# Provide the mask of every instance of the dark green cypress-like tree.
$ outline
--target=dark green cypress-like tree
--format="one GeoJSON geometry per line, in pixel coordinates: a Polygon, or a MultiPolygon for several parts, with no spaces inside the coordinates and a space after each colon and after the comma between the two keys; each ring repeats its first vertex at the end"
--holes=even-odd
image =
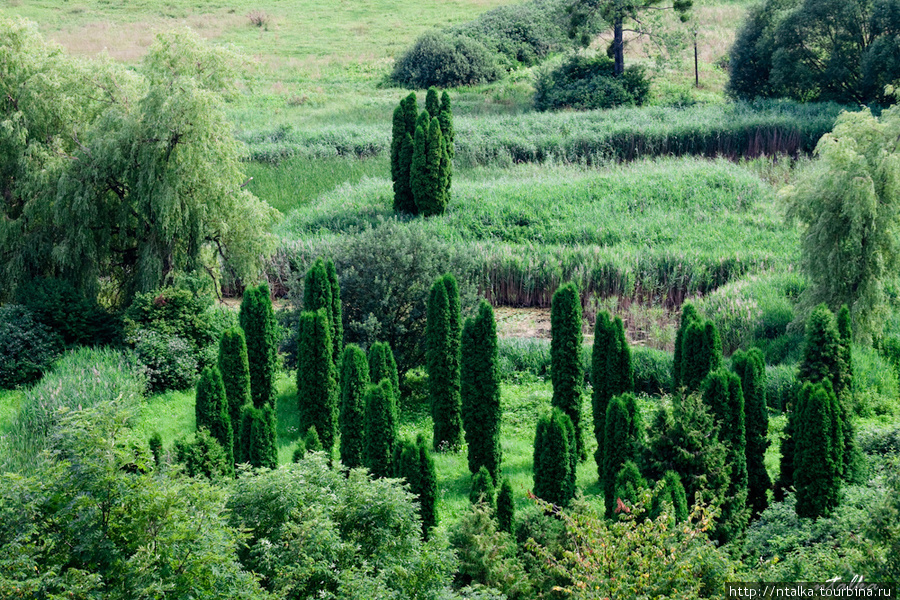
{"type": "Polygon", "coordinates": [[[209,431],[211,436],[218,441],[224,450],[228,466],[233,469],[234,463],[233,444],[233,433],[222,376],[217,367],[207,367],[203,371],[197,384],[195,410],[197,430],[204,428],[209,431]]]}
{"type": "Polygon", "coordinates": [[[549,415],[545,415],[538,421],[534,449],[533,469],[534,481],[534,494],[548,502],[561,506],[567,507],[574,494],[572,470],[573,466],[571,445],[574,441],[570,437],[571,418],[555,407],[549,415]]]}
{"type": "Polygon", "coordinates": [[[396,362],[390,345],[386,342],[375,342],[370,346],[368,354],[369,376],[370,381],[374,383],[386,378],[390,381],[393,389],[395,399],[400,399],[399,377],[396,362]]]}
{"type": "Polygon", "coordinates": [[[337,386],[332,356],[331,329],[325,308],[320,308],[314,312],[306,311],[301,313],[298,326],[298,351],[297,390],[300,431],[306,431],[310,426],[315,426],[327,455],[331,455],[336,435],[337,423],[337,386]]]}
{"type": "Polygon", "coordinates": [[[679,327],[677,331],[674,349],[673,374],[674,389],[678,391],[684,384],[684,377],[683,340],[688,327],[694,322],[701,320],[694,305],[690,303],[683,303],[679,327]]]}
{"type": "Polygon", "coordinates": [[[661,487],[658,492],[654,497],[651,506],[650,517],[655,520],[663,511],[663,504],[668,503],[672,505],[674,521],[678,523],[686,522],[689,515],[689,508],[687,502],[685,490],[680,477],[675,471],[670,470],[665,472],[661,487]]]}
{"type": "Polygon", "coordinates": [[[455,277],[450,273],[445,273],[441,278],[447,291],[449,322],[449,346],[448,363],[451,373],[451,379],[459,390],[461,343],[462,322],[461,305],[459,287],[455,277]]]}
{"type": "Polygon", "coordinates": [[[246,462],[255,467],[263,467],[273,469],[277,468],[277,447],[274,434],[276,419],[274,409],[269,403],[260,408],[248,404],[243,407],[241,415],[242,447],[246,450],[241,462],[246,462]]]}
{"type": "Polygon", "coordinates": [[[852,321],[850,311],[846,305],[842,305],[837,317],[837,324],[840,342],[841,374],[840,380],[841,390],[834,389],[840,412],[843,440],[843,450],[842,473],[847,480],[853,476],[852,470],[854,455],[858,452],[855,442],[855,429],[853,425],[847,399],[852,386],[853,375],[851,346],[852,342],[852,321]]]}
{"type": "Polygon", "coordinates": [[[324,307],[331,329],[331,334],[334,364],[339,364],[343,343],[343,337],[342,314],[340,296],[340,289],[334,262],[330,259],[326,261],[319,257],[305,276],[303,307],[305,311],[315,311],[324,307]]]}
{"type": "Polygon", "coordinates": [[[314,452],[323,451],[324,448],[315,426],[313,425],[308,428],[302,439],[306,452],[314,452]]]}
{"type": "Polygon", "coordinates": [[[710,321],[702,321],[698,319],[692,321],[688,324],[682,339],[681,365],[681,377],[680,384],[686,388],[688,392],[697,391],[707,374],[718,369],[722,362],[721,343],[716,326],[710,321]]]}
{"type": "Polygon", "coordinates": [[[469,499],[472,504],[476,504],[482,502],[488,505],[494,513],[496,506],[496,492],[493,477],[483,465],[472,477],[469,499]]]}
{"type": "Polygon", "coordinates": [[[364,458],[365,465],[375,477],[390,477],[393,473],[393,467],[392,463],[397,434],[397,410],[393,392],[393,388],[389,380],[382,379],[376,384],[370,384],[366,389],[365,400],[366,410],[364,458]]]}
{"type": "Polygon", "coordinates": [[[582,328],[582,312],[579,292],[575,282],[569,282],[559,287],[554,294],[551,303],[551,379],[553,388],[552,405],[562,410],[571,420],[575,430],[575,439],[577,454],[580,460],[586,458],[582,433],[581,416],[581,396],[583,376],[580,357],[583,339],[582,328]]]}
{"type": "Polygon", "coordinates": [[[639,469],[636,463],[632,460],[628,460],[621,467],[615,477],[614,494],[616,505],[614,512],[618,512],[618,504],[620,500],[634,506],[640,497],[641,493],[647,486],[646,480],[642,477],[639,469]]]}
{"type": "Polygon", "coordinates": [[[722,512],[717,524],[715,533],[720,543],[726,543],[736,538],[746,528],[749,517],[749,511],[747,506],[748,488],[748,478],[746,458],[746,434],[744,401],[740,378],[736,375],[724,369],[719,369],[707,375],[702,385],[702,393],[704,401],[720,424],[719,435],[727,450],[726,460],[731,469],[729,483],[722,504],[722,512]]]}
{"type": "Polygon", "coordinates": [[[445,90],[441,97],[441,102],[440,111],[438,115],[440,125],[443,135],[447,142],[447,148],[449,159],[452,161],[455,157],[455,132],[453,122],[453,116],[450,96],[445,90]]]}
{"type": "Polygon", "coordinates": [[[340,286],[335,266],[333,260],[329,259],[325,263],[329,284],[331,288],[332,304],[330,310],[330,317],[332,321],[332,341],[334,349],[334,364],[339,364],[343,347],[343,340],[344,336],[342,318],[342,310],[340,286]]]}
{"type": "Polygon", "coordinates": [[[405,480],[409,486],[410,490],[413,494],[417,494],[419,483],[420,470],[418,450],[415,443],[411,440],[403,438],[397,441],[394,447],[392,461],[393,477],[405,480]]]}
{"type": "Polygon", "coordinates": [[[432,285],[427,308],[427,338],[426,367],[428,378],[433,420],[433,443],[436,450],[450,449],[455,450],[460,447],[462,440],[462,430],[459,367],[459,330],[454,328],[454,323],[459,324],[459,314],[453,315],[451,309],[452,304],[448,296],[448,287],[443,276],[432,285]]]}
{"type": "Polygon", "coordinates": [[[365,354],[359,346],[351,344],[345,347],[343,353],[340,383],[341,391],[341,401],[339,414],[340,436],[340,455],[342,464],[349,469],[363,466],[363,453],[365,437],[365,411],[364,398],[366,386],[370,383],[368,362],[365,354]]]}
{"type": "Polygon", "coordinates": [[[437,89],[433,86],[427,89],[426,95],[425,108],[431,118],[438,117],[440,110],[439,98],[437,89]]]}
{"type": "Polygon", "coordinates": [[[228,410],[233,432],[233,456],[236,463],[243,462],[238,459],[243,455],[243,451],[239,448],[241,440],[239,433],[241,420],[241,408],[251,401],[249,366],[246,343],[243,331],[239,326],[224,332],[220,341],[218,359],[218,367],[223,379],[228,410]]]}
{"type": "Polygon", "coordinates": [[[598,444],[594,459],[599,469],[603,467],[603,437],[605,429],[605,413],[611,398],[633,390],[633,373],[630,350],[624,332],[624,324],[620,318],[612,319],[608,312],[602,310],[596,317],[591,372],[592,384],[592,405],[594,434],[598,444]]]}
{"type": "Polygon", "coordinates": [[[297,463],[305,457],[307,452],[306,446],[303,438],[299,438],[296,442],[295,448],[292,454],[292,462],[297,463]]]}
{"type": "Polygon", "coordinates": [[[768,505],[767,491],[771,488],[771,481],[764,460],[765,454],[768,447],[768,411],[766,401],[765,364],[762,352],[757,348],[753,348],[746,352],[739,350],[732,355],[733,368],[740,379],[744,398],[746,434],[746,460],[748,479],[748,503],[752,512],[751,517],[757,517],[768,505]]]}
{"type": "Polygon", "coordinates": [[[497,514],[498,528],[502,531],[512,534],[514,530],[515,518],[515,505],[512,486],[508,477],[504,477],[497,496],[497,514]]]}
{"type": "MultiPolygon", "coordinates": [[[[412,143],[412,151],[410,171],[410,188],[415,206],[414,214],[421,214],[423,206],[428,204],[429,179],[427,155],[427,132],[428,124],[420,117],[417,121],[412,143]]],[[[424,110],[423,115],[427,114],[424,110]]]]}
{"type": "MultiPolygon", "coordinates": [[[[425,165],[421,180],[421,185],[413,190],[419,212],[424,217],[443,214],[446,207],[447,195],[444,187],[447,183],[446,148],[438,120],[435,116],[429,121],[427,131],[423,130],[425,143],[425,165]]],[[[418,145],[418,131],[416,141],[418,145]]]]}
{"type": "Polygon", "coordinates": [[[605,421],[603,464],[599,480],[604,493],[607,516],[611,517],[616,507],[615,498],[616,475],[627,461],[639,461],[642,447],[643,430],[641,419],[634,396],[630,393],[614,397],[608,405],[605,421]]]}
{"type": "Polygon", "coordinates": [[[787,422],[783,431],[783,435],[780,448],[780,453],[779,476],[774,485],[774,499],[779,502],[783,501],[785,496],[794,485],[795,438],[796,426],[796,422],[799,417],[796,410],[797,404],[796,398],[791,404],[787,417],[787,422]]]}
{"type": "Polygon", "coordinates": [[[154,431],[149,438],[149,447],[153,456],[156,467],[159,468],[161,465],[163,457],[163,444],[161,436],[158,431],[154,431]]]}
{"type": "Polygon", "coordinates": [[[468,464],[470,472],[475,473],[483,466],[490,472],[495,481],[499,481],[501,458],[500,433],[501,415],[496,324],[492,307],[482,299],[476,318],[467,319],[462,334],[461,369],[461,398],[463,423],[468,450],[468,464]]]}
{"type": "Polygon", "coordinates": [[[437,503],[437,481],[435,464],[424,435],[418,434],[416,444],[419,455],[419,500],[423,531],[423,538],[428,541],[430,530],[438,524],[437,503]]]}
{"type": "Polygon", "coordinates": [[[413,139],[418,111],[417,101],[415,93],[411,93],[401,101],[394,113],[391,150],[391,170],[394,193],[394,211],[416,214],[416,208],[410,187],[410,171],[413,148],[413,139]]]}
{"type": "Polygon", "coordinates": [[[277,366],[277,326],[271,302],[268,285],[264,283],[255,288],[249,287],[245,290],[239,314],[239,320],[245,336],[250,376],[251,394],[254,406],[258,408],[274,402],[274,378],[277,366]]]}
{"type": "Polygon", "coordinates": [[[805,383],[798,395],[795,438],[794,483],[796,490],[796,511],[798,516],[815,518],[827,515],[838,505],[840,493],[840,457],[833,445],[835,429],[840,427],[836,398],[827,379],[818,384],[805,383]]]}

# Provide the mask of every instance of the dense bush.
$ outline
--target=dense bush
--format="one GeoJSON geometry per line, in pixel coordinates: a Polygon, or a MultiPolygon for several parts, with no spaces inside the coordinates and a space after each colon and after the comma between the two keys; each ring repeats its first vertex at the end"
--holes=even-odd
{"type": "Polygon", "coordinates": [[[18,288],[16,293],[17,302],[29,309],[37,320],[60,334],[65,344],[94,345],[105,345],[118,341],[121,335],[121,323],[116,317],[100,307],[95,299],[90,299],[78,292],[70,282],[59,279],[48,278],[34,280],[18,288]]]}
{"type": "Polygon", "coordinates": [[[391,78],[397,84],[411,88],[452,87],[489,82],[498,79],[502,72],[493,54],[481,43],[467,36],[437,32],[428,32],[418,39],[395,63],[391,78]]]}
{"type": "Polygon", "coordinates": [[[151,391],[156,393],[168,390],[183,390],[192,386],[197,378],[198,362],[193,346],[181,337],[148,329],[139,329],[129,333],[129,340],[133,344],[135,353],[147,373],[151,391]]]}
{"type": "Polygon", "coordinates": [[[638,346],[631,347],[634,376],[634,391],[653,396],[671,393],[673,389],[672,371],[673,367],[673,357],[671,353],[653,348],[638,346]]]}
{"type": "Polygon", "coordinates": [[[182,439],[176,440],[173,447],[174,459],[183,466],[186,474],[192,477],[202,476],[212,480],[217,480],[228,476],[233,473],[233,465],[230,464],[223,446],[205,428],[197,431],[193,439],[182,439]]]}
{"type": "Polygon", "coordinates": [[[7,305],[0,308],[0,390],[36,381],[60,354],[62,350],[62,341],[58,334],[45,325],[35,321],[30,311],[21,305],[7,305]]]}
{"type": "Polygon", "coordinates": [[[538,111],[555,110],[568,108],[581,110],[606,109],[621,106],[641,106],[649,95],[650,83],[641,66],[628,66],[620,77],[614,77],[614,61],[603,54],[591,55],[578,53],[570,57],[561,65],[553,69],[543,71],[538,77],[535,86],[534,106],[538,111]]]}

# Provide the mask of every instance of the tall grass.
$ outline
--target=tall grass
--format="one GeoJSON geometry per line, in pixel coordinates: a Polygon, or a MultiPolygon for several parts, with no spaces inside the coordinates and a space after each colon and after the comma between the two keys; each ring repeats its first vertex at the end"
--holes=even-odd
{"type": "Polygon", "coordinates": [[[5,434],[0,455],[0,470],[25,470],[45,446],[46,440],[66,412],[85,408],[106,401],[115,401],[136,406],[145,393],[147,385],[146,377],[131,356],[109,349],[78,348],[63,356],[41,380],[25,392],[20,411],[5,434]]]}
{"type": "MultiPolygon", "coordinates": [[[[619,296],[677,305],[689,294],[705,293],[756,269],[787,265],[797,259],[797,232],[784,224],[770,187],[741,167],[723,160],[669,159],[607,166],[599,170],[581,167],[520,166],[490,180],[462,179],[454,182],[453,198],[445,216],[407,220],[404,226],[420,228],[453,244],[459,252],[475,262],[473,278],[481,291],[494,305],[521,306],[548,306],[553,292],[561,282],[576,280],[585,296],[619,296]]],[[[356,186],[344,186],[289,214],[279,232],[284,239],[283,252],[298,266],[305,264],[305,255],[338,252],[340,239],[392,217],[390,182],[386,179],[366,179],[356,186]]]]}
{"type": "MultiPolygon", "coordinates": [[[[836,116],[846,108],[832,103],[804,104],[788,101],[767,101],[751,103],[732,103],[684,107],[648,107],[578,112],[532,113],[513,115],[457,115],[455,121],[456,163],[459,168],[481,165],[506,165],[523,162],[595,162],[599,160],[633,160],[645,157],[693,155],[735,158],[810,153],[821,136],[831,130],[836,116]]],[[[302,131],[281,125],[271,129],[238,131],[238,137],[248,144],[251,159],[262,162],[275,162],[295,156],[327,157],[342,156],[366,157],[387,152],[390,144],[389,114],[385,113],[383,124],[349,124],[325,125],[302,131]]]]}

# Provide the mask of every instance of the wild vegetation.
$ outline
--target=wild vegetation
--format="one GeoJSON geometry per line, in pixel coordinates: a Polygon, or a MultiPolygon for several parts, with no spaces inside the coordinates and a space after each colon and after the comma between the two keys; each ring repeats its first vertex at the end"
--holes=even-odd
{"type": "Polygon", "coordinates": [[[0,598],[284,598],[486,600],[576,597],[721,597],[728,581],[813,581],[841,577],[899,584],[900,316],[893,235],[897,227],[897,109],[856,105],[861,97],[892,101],[892,2],[854,3],[871,14],[862,71],[817,73],[795,42],[823,37],[816,16],[829,2],[769,2],[748,12],[745,2],[482,2],[344,4],[114,5],[98,0],[60,7],[22,0],[0,8],[0,253],[4,255],[0,311],[0,598]],[[731,100],[747,59],[771,53],[764,99],[731,100]]]}

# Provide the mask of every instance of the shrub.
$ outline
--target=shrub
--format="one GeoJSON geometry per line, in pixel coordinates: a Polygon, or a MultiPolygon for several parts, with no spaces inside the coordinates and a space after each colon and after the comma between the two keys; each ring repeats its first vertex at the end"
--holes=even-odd
{"type": "Polygon", "coordinates": [[[184,465],[185,472],[192,477],[202,476],[214,480],[226,477],[233,471],[222,445],[204,428],[200,428],[192,439],[178,439],[174,444],[174,454],[176,462],[184,465]]]}
{"type": "Polygon", "coordinates": [[[464,35],[450,35],[439,32],[426,32],[395,63],[391,78],[395,83],[410,88],[424,89],[432,86],[443,87],[453,87],[490,82],[499,78],[502,72],[491,52],[481,43],[464,35]]]}
{"type": "Polygon", "coordinates": [[[194,349],[189,342],[178,336],[147,329],[140,329],[130,333],[129,338],[134,347],[135,354],[146,370],[151,390],[154,393],[172,389],[183,390],[192,386],[197,378],[198,363],[194,349]]]}
{"type": "Polygon", "coordinates": [[[0,306],[0,388],[6,389],[35,381],[45,372],[62,351],[62,341],[56,333],[46,326],[35,321],[31,313],[25,307],[17,305],[0,306]]]}
{"type": "Polygon", "coordinates": [[[178,336],[188,342],[196,355],[202,348],[218,342],[217,332],[214,327],[211,311],[212,302],[210,298],[197,295],[186,289],[168,287],[142,294],[137,294],[124,315],[124,325],[126,336],[132,337],[136,331],[142,329],[155,331],[162,334],[178,336]]]}
{"type": "Polygon", "coordinates": [[[649,92],[649,82],[640,66],[629,66],[620,78],[614,77],[614,61],[604,55],[591,55],[578,53],[573,55],[562,64],[554,69],[546,70],[539,75],[535,85],[534,105],[537,110],[542,111],[567,108],[583,110],[602,109],[643,104],[649,92]]]}
{"type": "Polygon", "coordinates": [[[672,372],[674,360],[672,353],[649,347],[636,346],[631,348],[634,374],[634,392],[642,393],[653,396],[673,393],[673,383],[672,372]]]}
{"type": "Polygon", "coordinates": [[[16,301],[30,310],[35,319],[58,333],[66,345],[105,345],[117,342],[121,336],[121,321],[100,307],[95,299],[86,298],[69,282],[61,279],[48,278],[34,280],[16,289],[16,301]]]}

